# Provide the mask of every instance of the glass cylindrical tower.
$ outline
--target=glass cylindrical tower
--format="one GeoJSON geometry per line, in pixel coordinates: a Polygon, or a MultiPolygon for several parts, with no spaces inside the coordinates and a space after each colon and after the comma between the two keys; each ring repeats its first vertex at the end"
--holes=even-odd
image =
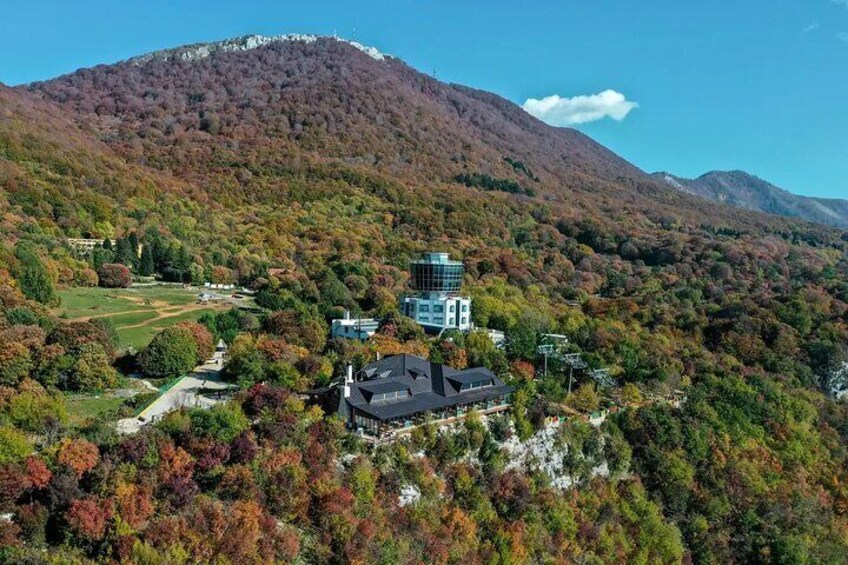
{"type": "Polygon", "coordinates": [[[461,262],[450,260],[448,253],[425,253],[421,259],[411,263],[411,282],[414,289],[419,292],[431,292],[452,294],[460,292],[465,268],[461,262]]]}

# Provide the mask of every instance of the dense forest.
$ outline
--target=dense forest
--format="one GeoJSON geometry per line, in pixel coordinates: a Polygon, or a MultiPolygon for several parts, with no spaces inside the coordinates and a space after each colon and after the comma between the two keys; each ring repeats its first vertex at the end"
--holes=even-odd
{"type": "Polygon", "coordinates": [[[0,561],[34,563],[673,563],[842,563],[848,548],[848,405],[835,399],[848,358],[848,232],[708,203],[664,186],[575,131],[549,128],[495,95],[437,82],[395,59],[377,60],[339,40],[286,41],[194,60],[160,59],[99,67],[0,93],[0,561]],[[333,382],[345,367],[404,351],[457,367],[487,366],[517,388],[509,414],[484,420],[473,415],[450,431],[423,426],[404,440],[372,448],[298,393],[333,382]],[[106,321],[65,321],[54,314],[60,287],[126,285],[129,278],[154,276],[166,281],[235,283],[253,290],[262,313],[223,312],[169,328],[137,355],[125,350],[106,321]],[[63,405],[66,392],[107,390],[129,365],[158,378],[180,373],[204,357],[219,338],[230,344],[225,376],[241,389],[234,399],[209,410],[180,410],[134,435],[120,436],[106,419],[69,427],[63,405]],[[475,325],[505,331],[506,345],[498,349],[483,331],[432,338],[398,311],[398,296],[408,289],[408,261],[433,248],[462,259],[475,325]],[[583,378],[570,396],[561,366],[540,379],[537,344],[549,332],[565,335],[593,368],[607,367],[618,384],[617,410],[598,428],[575,416],[557,428],[553,444],[571,484],[565,489],[536,465],[515,465],[509,446],[536,438],[553,416],[596,411],[609,398],[583,378]],[[330,339],[328,322],[346,309],[381,318],[379,333],[365,343],[330,339]],[[68,236],[116,240],[84,258],[65,242],[68,236]],[[681,403],[653,402],[677,391],[685,395],[681,403]]]}

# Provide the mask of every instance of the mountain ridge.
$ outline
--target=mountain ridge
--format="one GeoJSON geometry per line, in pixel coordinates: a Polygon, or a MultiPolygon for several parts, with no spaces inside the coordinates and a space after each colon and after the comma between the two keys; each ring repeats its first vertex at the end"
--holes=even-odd
{"type": "Polygon", "coordinates": [[[653,172],[653,177],[681,191],[713,201],[745,209],[788,217],[793,217],[842,228],[848,227],[848,200],[805,196],[792,193],[752,174],[740,170],[710,171],[694,179],[679,177],[667,172],[653,172]]]}
{"type": "Polygon", "coordinates": [[[118,63],[128,63],[140,65],[153,61],[166,61],[175,58],[182,61],[189,61],[205,58],[216,52],[228,52],[247,51],[273,43],[289,41],[297,41],[307,43],[311,43],[323,38],[344,42],[360,50],[376,60],[381,61],[392,56],[383,53],[373,47],[364,45],[356,41],[343,39],[335,36],[324,36],[313,34],[288,33],[271,36],[256,34],[250,34],[227,39],[189,44],[154,51],[127,59],[118,63]]]}

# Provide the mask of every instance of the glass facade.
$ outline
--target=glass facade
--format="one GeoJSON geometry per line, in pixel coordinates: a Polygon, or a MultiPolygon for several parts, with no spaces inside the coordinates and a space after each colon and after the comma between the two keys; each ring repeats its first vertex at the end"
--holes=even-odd
{"type": "Polygon", "coordinates": [[[412,285],[415,290],[421,292],[436,292],[455,293],[460,291],[464,272],[464,265],[460,262],[444,260],[439,262],[429,260],[416,261],[411,264],[412,285]]]}
{"type": "Polygon", "coordinates": [[[456,328],[462,331],[471,330],[470,317],[470,297],[460,295],[464,272],[464,266],[462,262],[450,260],[448,253],[431,252],[424,253],[420,259],[411,262],[410,267],[412,293],[403,298],[402,312],[433,331],[437,329],[456,328]]]}

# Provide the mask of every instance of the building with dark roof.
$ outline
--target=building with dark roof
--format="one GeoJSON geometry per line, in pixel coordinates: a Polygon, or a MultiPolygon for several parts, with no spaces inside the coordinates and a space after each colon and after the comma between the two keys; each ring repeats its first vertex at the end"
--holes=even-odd
{"type": "Polygon", "coordinates": [[[430,421],[448,421],[462,417],[471,410],[486,414],[507,409],[513,389],[487,368],[473,368],[460,371],[411,355],[403,354],[389,357],[367,365],[355,375],[350,367],[346,376],[339,402],[339,413],[350,427],[372,437],[384,437],[430,421]]]}

